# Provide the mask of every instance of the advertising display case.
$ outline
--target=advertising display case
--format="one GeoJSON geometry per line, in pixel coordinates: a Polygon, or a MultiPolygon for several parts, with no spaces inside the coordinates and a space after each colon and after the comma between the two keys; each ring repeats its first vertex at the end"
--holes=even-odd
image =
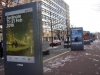
{"type": "Polygon", "coordinates": [[[41,3],[39,2],[32,2],[34,3],[30,3],[21,5],[15,7],[7,8],[3,9],[3,38],[4,56],[5,75],[43,75],[43,69],[42,62],[43,64],[42,55],[42,34],[41,17],[41,3]]]}
{"type": "Polygon", "coordinates": [[[83,33],[84,45],[86,44],[90,44],[90,32],[88,31],[83,31],[83,33]]]}
{"type": "Polygon", "coordinates": [[[93,33],[90,33],[90,42],[93,42],[93,33]]]}
{"type": "Polygon", "coordinates": [[[84,49],[83,46],[83,28],[71,28],[70,32],[71,38],[71,50],[83,50],[84,49]]]}

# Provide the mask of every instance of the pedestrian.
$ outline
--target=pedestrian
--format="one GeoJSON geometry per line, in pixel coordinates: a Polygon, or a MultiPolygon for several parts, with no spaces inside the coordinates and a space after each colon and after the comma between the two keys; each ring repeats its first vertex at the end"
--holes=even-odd
{"type": "Polygon", "coordinates": [[[1,39],[0,46],[0,52],[1,54],[0,55],[1,59],[4,59],[3,54],[3,41],[1,39]]]}
{"type": "Polygon", "coordinates": [[[15,42],[15,48],[19,47],[18,46],[18,42],[16,40],[15,42]]]}
{"type": "Polygon", "coordinates": [[[12,49],[15,44],[14,41],[12,41],[12,49]]]}

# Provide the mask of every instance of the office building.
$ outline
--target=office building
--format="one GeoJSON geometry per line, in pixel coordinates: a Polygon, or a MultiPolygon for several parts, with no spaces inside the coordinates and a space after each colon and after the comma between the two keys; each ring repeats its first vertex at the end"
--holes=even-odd
{"type": "Polygon", "coordinates": [[[69,7],[67,3],[66,3],[62,0],[18,0],[20,1],[16,0],[13,0],[8,6],[8,7],[12,7],[18,5],[32,2],[36,2],[41,1],[41,12],[42,10],[41,14],[42,24],[41,24],[43,28],[43,33],[42,31],[43,36],[42,37],[43,41],[51,41],[52,36],[53,38],[54,39],[65,39],[66,37],[67,36],[68,36],[67,32],[67,28],[69,32],[70,28],[70,22],[69,11],[69,7]]]}

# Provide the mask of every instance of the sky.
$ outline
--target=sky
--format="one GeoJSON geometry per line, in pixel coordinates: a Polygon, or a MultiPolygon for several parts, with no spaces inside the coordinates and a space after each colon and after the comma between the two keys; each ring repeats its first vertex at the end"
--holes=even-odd
{"type": "Polygon", "coordinates": [[[100,6],[100,0],[64,0],[69,6],[69,11],[70,9],[69,13],[70,11],[70,25],[73,25],[75,27],[83,27],[83,30],[93,32],[100,32],[100,11],[98,11],[100,8],[97,6],[100,6]]]}

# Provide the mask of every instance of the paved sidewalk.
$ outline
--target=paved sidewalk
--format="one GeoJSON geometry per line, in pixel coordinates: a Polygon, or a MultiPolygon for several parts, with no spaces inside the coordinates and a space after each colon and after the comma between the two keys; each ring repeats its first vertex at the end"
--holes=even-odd
{"type": "MultiPolygon", "coordinates": [[[[83,51],[68,51],[64,54],[57,57],[44,63],[43,66],[43,71],[44,69],[43,75],[100,75],[100,41],[96,41],[94,42],[90,45],[86,45],[84,46],[85,50],[83,51]]],[[[4,71],[3,60],[0,59],[0,75],[4,75],[4,71]]]]}
{"type": "Polygon", "coordinates": [[[0,57],[0,75],[4,75],[4,62],[0,57]]]}
{"type": "Polygon", "coordinates": [[[100,41],[96,41],[94,42],[90,45],[86,45],[84,46],[85,50],[83,51],[71,51],[64,54],[60,56],[49,61],[44,63],[44,68],[43,66],[44,71],[44,75],[100,75],[100,41]]]}

